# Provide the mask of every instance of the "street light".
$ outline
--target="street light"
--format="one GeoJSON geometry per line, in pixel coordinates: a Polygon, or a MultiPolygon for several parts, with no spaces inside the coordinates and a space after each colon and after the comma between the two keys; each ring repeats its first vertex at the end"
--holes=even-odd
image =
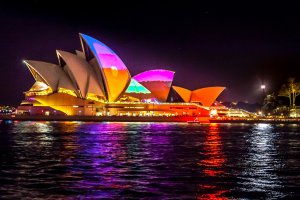
{"type": "Polygon", "coordinates": [[[262,84],[261,87],[263,94],[264,97],[265,95],[266,85],[262,84]]]}
{"type": "Polygon", "coordinates": [[[264,105],[265,93],[266,85],[262,84],[261,86],[262,92],[262,105],[264,105]]]}

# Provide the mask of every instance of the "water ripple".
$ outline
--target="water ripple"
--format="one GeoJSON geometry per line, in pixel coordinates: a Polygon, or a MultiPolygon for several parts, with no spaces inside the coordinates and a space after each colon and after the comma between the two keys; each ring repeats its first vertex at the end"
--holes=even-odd
{"type": "Polygon", "coordinates": [[[89,198],[137,199],[146,197],[146,199],[262,199],[296,198],[300,196],[299,188],[300,184],[300,162],[298,158],[300,153],[300,129],[298,125],[241,124],[200,124],[156,123],[93,123],[71,122],[10,122],[0,123],[0,194],[2,199],[35,198],[60,199],[89,198]]]}

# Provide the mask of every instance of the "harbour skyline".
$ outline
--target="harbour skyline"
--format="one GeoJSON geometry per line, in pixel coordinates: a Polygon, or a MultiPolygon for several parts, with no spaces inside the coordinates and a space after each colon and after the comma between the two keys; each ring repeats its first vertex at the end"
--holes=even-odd
{"type": "Polygon", "coordinates": [[[130,72],[119,56],[105,44],[90,36],[80,33],[79,36],[82,48],[81,50],[75,50],[76,54],[60,50],[56,50],[59,65],[51,63],[37,60],[24,60],[23,63],[27,66],[35,81],[31,88],[24,93],[24,99],[18,108],[17,113],[23,115],[42,115],[93,116],[153,116],[195,116],[208,117],[215,110],[216,100],[226,87],[215,86],[202,88],[192,91],[188,89],[172,85],[175,72],[163,69],[148,70],[134,76],[130,72]]]}
{"type": "Polygon", "coordinates": [[[228,89],[219,97],[225,101],[248,101],[254,103],[261,99],[260,86],[263,82],[266,86],[266,92],[278,89],[281,83],[289,77],[295,75],[300,64],[300,40],[296,23],[298,15],[291,6],[270,5],[272,9],[263,10],[268,5],[262,5],[258,8],[253,4],[236,9],[229,4],[223,8],[209,5],[194,8],[193,4],[183,4],[178,2],[157,4],[148,2],[144,4],[121,4],[119,9],[109,3],[105,4],[106,9],[99,14],[97,6],[93,7],[88,3],[78,6],[74,5],[68,6],[63,4],[57,7],[57,1],[48,1],[45,5],[38,1],[31,1],[24,3],[6,3],[1,9],[1,22],[2,28],[1,37],[1,74],[7,74],[1,79],[9,85],[1,84],[0,89],[4,95],[0,100],[0,104],[19,105],[23,93],[30,85],[31,76],[21,61],[26,58],[33,58],[55,62],[56,57],[50,54],[57,49],[66,49],[81,48],[77,42],[77,32],[84,32],[94,36],[115,49],[129,67],[132,74],[137,74],[145,70],[161,68],[167,68],[174,71],[183,77],[176,77],[175,85],[181,85],[186,88],[201,87],[212,85],[224,85],[228,89]],[[188,71],[195,71],[191,76],[188,71]],[[10,92],[13,87],[15,92],[10,92]]]}
{"type": "Polygon", "coordinates": [[[300,46],[299,6],[286,2],[254,2],[154,0],[132,1],[83,1],[39,0],[17,1],[1,1],[0,10],[0,197],[6,199],[175,199],[299,199],[300,143],[299,137],[300,129],[300,46]]]}

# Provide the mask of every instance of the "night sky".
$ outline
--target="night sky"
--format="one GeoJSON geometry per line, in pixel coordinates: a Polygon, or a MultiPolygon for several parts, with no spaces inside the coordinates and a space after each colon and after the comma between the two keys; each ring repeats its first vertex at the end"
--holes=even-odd
{"type": "Polygon", "coordinates": [[[119,3],[115,1],[90,1],[86,0],[79,3],[73,0],[68,4],[56,0],[50,1],[40,1],[36,0],[19,3],[13,1],[0,4],[0,72],[1,76],[0,95],[0,104],[18,105],[23,98],[23,92],[29,89],[35,81],[21,60],[26,59],[38,60],[57,63],[55,50],[58,49],[72,52],[76,49],[81,49],[78,33],[84,33],[101,41],[113,49],[120,57],[131,72],[132,76],[146,70],[161,68],[176,71],[175,78],[173,84],[192,89],[209,86],[223,86],[228,87],[219,98],[224,101],[246,101],[253,103],[261,100],[262,92],[259,85],[266,83],[268,93],[275,90],[290,76],[300,79],[300,74],[296,72],[300,67],[300,12],[298,6],[289,4],[253,4],[244,2],[237,4],[221,4],[212,0],[210,5],[204,4],[198,4],[188,1],[165,1],[161,3],[157,1],[147,1],[119,3]]]}

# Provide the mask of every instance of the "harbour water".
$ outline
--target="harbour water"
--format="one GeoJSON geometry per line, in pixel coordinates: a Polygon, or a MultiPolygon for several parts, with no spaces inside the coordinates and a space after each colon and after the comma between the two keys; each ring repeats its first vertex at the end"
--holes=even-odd
{"type": "Polygon", "coordinates": [[[300,199],[300,125],[294,124],[223,124],[153,123],[132,123],[66,122],[1,121],[0,126],[0,199],[39,198],[60,199],[89,198],[94,199],[107,198],[118,199],[123,198],[130,199],[202,199],[300,199]]]}

